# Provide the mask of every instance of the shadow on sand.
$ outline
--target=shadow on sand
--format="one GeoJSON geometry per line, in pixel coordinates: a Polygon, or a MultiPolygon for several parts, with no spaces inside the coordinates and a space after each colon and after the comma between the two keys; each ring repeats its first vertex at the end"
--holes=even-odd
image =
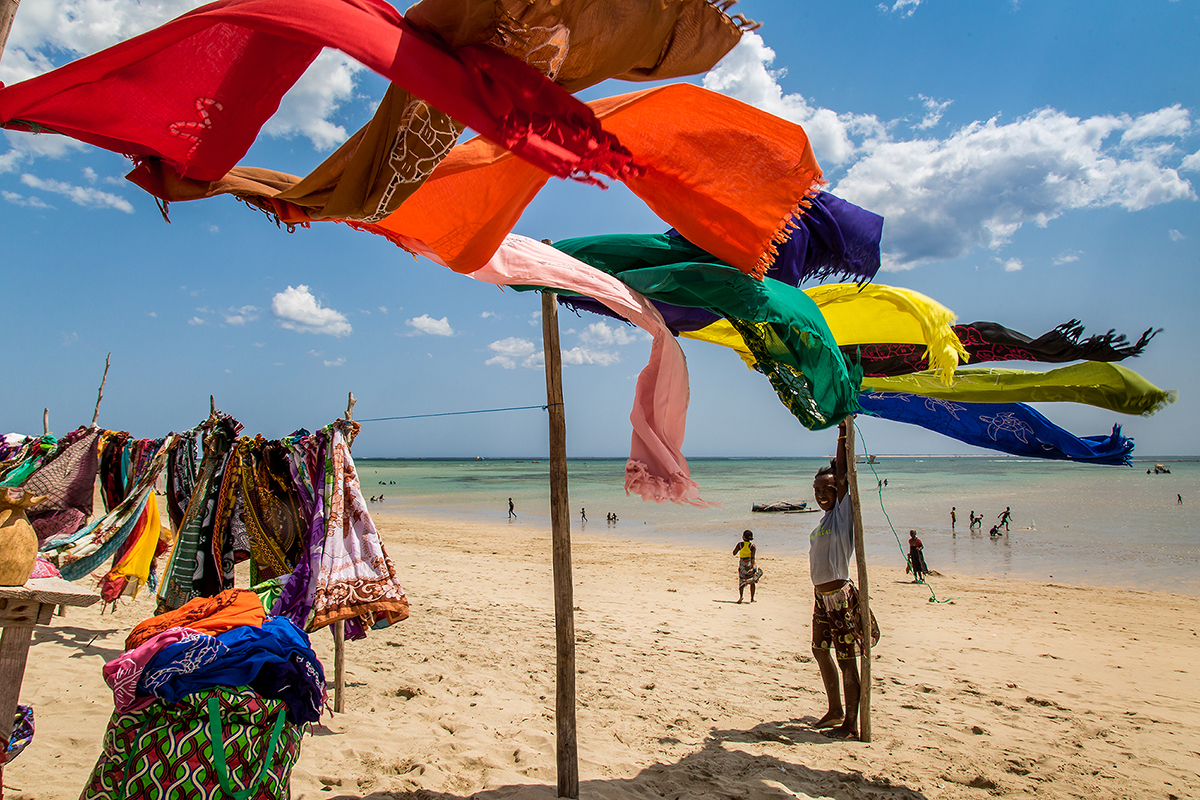
{"type": "MultiPolygon", "coordinates": [[[[700,748],[673,763],[649,765],[632,778],[581,781],[579,797],[612,800],[692,799],[830,797],[845,800],[928,800],[925,794],[884,779],[869,780],[858,772],[812,769],[795,760],[785,760],[772,755],[755,755],[740,749],[736,745],[774,742],[790,746],[835,743],[820,733],[798,721],[762,723],[749,730],[713,730],[700,748]]],[[[546,784],[512,785],[464,795],[430,791],[377,791],[366,794],[322,793],[316,796],[333,800],[516,800],[550,800],[556,797],[556,787],[546,784]]]]}

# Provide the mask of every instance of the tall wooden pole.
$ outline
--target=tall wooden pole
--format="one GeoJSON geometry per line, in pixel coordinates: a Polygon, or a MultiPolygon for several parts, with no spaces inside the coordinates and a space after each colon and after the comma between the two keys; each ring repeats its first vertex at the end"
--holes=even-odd
{"type": "Polygon", "coordinates": [[[103,396],[103,390],[106,382],[107,374],[110,364],[111,352],[106,355],[105,369],[99,389],[92,422],[90,426],[95,427],[97,422],[99,409],[103,396]]]}
{"type": "Polygon", "coordinates": [[[861,742],[871,742],[870,700],[871,694],[871,657],[872,633],[867,565],[865,556],[864,533],[856,467],[854,419],[852,415],[846,418],[846,453],[848,486],[852,503],[855,545],[858,577],[859,606],[863,630],[860,675],[859,730],[861,742]]]}
{"type": "Polygon", "coordinates": [[[0,0],[0,54],[3,53],[19,4],[20,0],[0,0]]]}
{"type": "Polygon", "coordinates": [[[551,521],[552,525],[552,553],[556,630],[556,715],[557,789],[559,797],[579,798],[579,789],[576,720],[575,644],[568,482],[566,455],[566,438],[556,293],[542,292],[542,315],[549,428],[551,521]]]}

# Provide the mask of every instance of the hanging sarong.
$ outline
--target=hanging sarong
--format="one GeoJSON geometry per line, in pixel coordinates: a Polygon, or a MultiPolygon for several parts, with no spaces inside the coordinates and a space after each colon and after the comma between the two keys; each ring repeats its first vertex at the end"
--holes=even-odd
{"type": "MultiPolygon", "coordinates": [[[[325,492],[325,527],[321,561],[316,577],[312,618],[306,629],[311,631],[340,620],[357,620],[365,627],[383,627],[408,618],[408,601],[384,549],[362,495],[344,429],[354,435],[358,428],[357,423],[342,421],[328,427],[329,444],[326,457],[325,492]]],[[[350,625],[346,636],[351,637],[350,625]]]]}
{"type": "Polygon", "coordinates": [[[1044,372],[1005,369],[967,368],[957,370],[953,385],[945,386],[936,374],[929,371],[902,376],[882,378],[863,378],[862,385],[863,392],[905,392],[923,396],[961,402],[1073,402],[1091,405],[1122,413],[1149,416],[1176,400],[1176,392],[1159,389],[1137,373],[1121,365],[1102,362],[1085,362],[1044,372]]]}
{"type": "Polygon", "coordinates": [[[324,518],[325,454],[328,441],[324,430],[311,435],[303,429],[282,440],[281,444],[287,450],[289,470],[300,502],[301,547],[294,570],[284,578],[279,597],[271,610],[272,616],[285,616],[304,629],[311,615],[316,591],[316,577],[319,573],[324,541],[324,518]]]}
{"type": "MultiPolygon", "coordinates": [[[[642,173],[622,175],[621,180],[663,220],[701,249],[745,272],[759,277],[770,267],[780,243],[787,240],[793,215],[801,212],[822,182],[821,172],[803,128],[724,95],[688,84],[675,84],[589,103],[605,126],[629,146],[642,173]]],[[[385,236],[402,247],[467,274],[487,262],[550,175],[485,140],[477,138],[456,147],[406,203],[378,224],[354,226],[385,236]]]]}
{"type": "Polygon", "coordinates": [[[68,536],[80,528],[92,514],[94,485],[98,469],[97,444],[100,434],[98,429],[81,428],[66,437],[70,442],[51,460],[43,465],[25,481],[21,486],[35,495],[44,495],[47,499],[27,511],[30,523],[37,532],[39,543],[68,536]]]}
{"type": "Polygon", "coordinates": [[[151,568],[160,540],[161,520],[155,493],[151,491],[146,497],[146,502],[132,529],[114,556],[113,566],[100,582],[102,599],[106,602],[114,602],[121,594],[129,580],[134,580],[133,597],[137,596],[139,589],[148,582],[151,568]]]}
{"type": "MultiPolygon", "coordinates": [[[[1078,320],[1072,320],[1035,339],[992,322],[977,322],[954,326],[954,331],[968,352],[972,364],[1015,360],[1031,362],[1060,363],[1083,360],[1113,362],[1140,355],[1150,341],[1161,329],[1147,329],[1135,343],[1130,344],[1126,336],[1111,330],[1104,334],[1095,334],[1081,341],[1083,327],[1078,320]]],[[[878,341],[858,347],[842,348],[847,355],[853,356],[860,350],[865,375],[871,377],[897,376],[923,371],[929,368],[923,349],[915,345],[878,341]]]]}
{"type": "Polygon", "coordinates": [[[60,568],[63,578],[70,581],[77,580],[90,573],[122,546],[134,531],[144,531],[152,526],[156,536],[159,524],[156,505],[153,520],[146,512],[157,479],[165,465],[167,454],[175,439],[168,434],[162,447],[140,477],[132,492],[109,513],[64,539],[51,540],[40,548],[42,552],[58,552],[65,561],[60,568]]]}
{"type": "Polygon", "coordinates": [[[1107,465],[1131,465],[1134,441],[1121,435],[1119,425],[1114,425],[1111,435],[1078,437],[1054,424],[1031,407],[1020,403],[967,403],[902,393],[863,393],[858,400],[863,413],[880,418],[917,425],[974,446],[1019,456],[1107,465]]]}
{"type": "Polygon", "coordinates": [[[299,518],[302,504],[288,469],[287,452],[278,442],[268,442],[260,436],[252,440],[240,438],[236,451],[237,469],[241,494],[241,512],[246,528],[253,568],[252,584],[286,575],[293,571],[302,553],[301,540],[302,524],[299,518]]]}
{"type": "Polygon", "coordinates": [[[834,425],[857,409],[858,368],[848,368],[823,317],[813,301],[802,290],[768,278],[758,281],[720,262],[688,261],[697,251],[694,246],[675,237],[651,234],[585,237],[560,241],[553,246],[616,277],[644,296],[678,305],[704,307],[729,319],[754,356],[757,369],[767,375],[781,400],[805,427],[816,431],[834,425]]]}
{"type": "Polygon", "coordinates": [[[204,453],[195,484],[158,590],[160,611],[178,608],[195,597],[216,594],[220,583],[211,555],[212,533],[217,517],[222,481],[230,449],[242,425],[227,414],[220,414],[204,438],[204,453]]]}
{"type": "Polygon", "coordinates": [[[20,486],[57,451],[57,438],[48,433],[40,437],[31,438],[22,445],[3,467],[3,471],[0,475],[0,487],[13,487],[20,486]]]}
{"type": "Polygon", "coordinates": [[[538,285],[585,294],[649,333],[654,338],[649,361],[638,377],[633,409],[630,416],[633,429],[630,455],[625,468],[625,491],[659,503],[666,501],[703,507],[713,505],[700,498],[698,485],[691,478],[687,462],[681,451],[685,430],[689,391],[687,367],[683,352],[655,308],[643,297],[613,277],[550,246],[522,236],[510,235],[485,267],[470,274],[472,278],[503,286],[538,285]]]}
{"type": "MultiPolygon", "coordinates": [[[[953,312],[930,298],[911,290],[875,284],[860,287],[852,284],[832,284],[804,289],[805,293],[816,303],[844,354],[853,362],[859,343],[884,340],[914,342],[909,347],[927,354],[935,354],[933,361],[939,376],[945,383],[951,380],[960,358],[968,356],[952,330],[953,312]]],[[[680,336],[722,345],[735,350],[750,367],[754,368],[754,357],[729,320],[719,320],[701,329],[681,332],[680,336]]]]}
{"type": "Polygon", "coordinates": [[[205,181],[221,179],[247,151],[264,123],[275,112],[284,93],[291,88],[324,47],[334,47],[506,149],[551,174],[589,179],[592,171],[613,177],[630,168],[629,153],[599,124],[591,110],[531,67],[494,49],[480,46],[449,50],[429,34],[421,33],[384,0],[223,0],[195,10],[142,35],[0,91],[0,123],[17,130],[48,129],[136,159],[159,158],[184,177],[205,181]],[[120,112],[135,107],[137,114],[120,112]]]}
{"type": "MultiPolygon", "coordinates": [[[[407,11],[404,19],[453,48],[485,44],[533,67],[572,94],[614,76],[630,80],[660,80],[709,71],[736,43],[747,20],[730,17],[708,0],[656,3],[591,0],[563,3],[556,0],[469,0],[465,5],[457,0],[425,0],[407,11]]],[[[303,179],[269,169],[238,166],[216,181],[190,180],[159,161],[144,162],[131,172],[128,179],[165,201],[183,201],[229,193],[288,223],[338,219],[372,223],[380,221],[408,199],[455,144],[464,126],[449,115],[395,84],[390,84],[372,119],[303,179]]]]}
{"type": "Polygon", "coordinates": [[[179,435],[178,444],[172,451],[168,458],[166,488],[168,514],[173,532],[178,532],[189,500],[196,482],[200,459],[198,450],[199,428],[194,428],[179,435]]]}

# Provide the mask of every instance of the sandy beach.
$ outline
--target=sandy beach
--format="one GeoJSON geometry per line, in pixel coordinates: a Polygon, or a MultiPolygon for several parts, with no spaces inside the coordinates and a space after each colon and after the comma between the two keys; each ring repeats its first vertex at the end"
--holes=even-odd
{"type": "MultiPolygon", "coordinates": [[[[1200,597],[949,576],[932,579],[941,604],[895,569],[871,568],[871,603],[884,633],[873,660],[873,742],[833,742],[808,726],[825,709],[823,692],[809,645],[812,600],[805,559],[759,557],[765,573],[755,604],[736,605],[736,561],[726,552],[628,542],[576,534],[573,545],[577,637],[581,798],[972,798],[1035,795],[1047,798],[1179,798],[1200,796],[1200,597]]],[[[385,510],[375,518],[413,604],[410,620],[347,645],[347,712],[329,717],[306,739],[292,778],[293,798],[549,798],[554,796],[554,655],[549,532],[520,526],[433,522],[390,516],[385,510]]],[[[38,728],[32,745],[4,774],[6,798],[77,798],[98,754],[113,698],[101,678],[101,665],[119,653],[127,630],[154,610],[145,594],[108,615],[76,609],[35,632],[21,698],[35,707],[38,728]]],[[[320,630],[313,645],[332,674],[332,636],[320,630]]]]}

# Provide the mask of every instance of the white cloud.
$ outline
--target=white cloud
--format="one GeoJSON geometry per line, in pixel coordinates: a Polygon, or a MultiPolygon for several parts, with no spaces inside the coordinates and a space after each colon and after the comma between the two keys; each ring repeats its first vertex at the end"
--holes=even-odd
{"type": "MultiPolygon", "coordinates": [[[[1079,118],[1049,107],[1004,124],[997,118],[969,123],[944,138],[894,139],[900,121],[881,121],[876,116],[841,113],[817,106],[799,94],[784,94],[778,81],[783,73],[767,69],[776,56],[757,34],[747,33],[721,63],[704,77],[704,85],[805,126],[820,163],[847,170],[831,191],[886,218],[883,243],[885,269],[907,269],[920,263],[963,256],[976,247],[1002,248],[1024,224],[1045,225],[1068,211],[1115,206],[1132,211],[1197,196],[1190,182],[1179,176],[1179,170],[1200,171],[1200,152],[1184,157],[1177,169],[1170,165],[1179,155],[1176,140],[1193,130],[1190,111],[1176,104],[1141,116],[1122,115],[1079,118]]],[[[916,127],[933,127],[950,101],[922,98],[927,116],[916,127]]],[[[892,12],[910,14],[919,3],[902,0],[889,6],[892,12]]]]}
{"type": "Polygon", "coordinates": [[[210,233],[215,234],[219,233],[220,230],[219,226],[211,223],[207,225],[207,229],[210,233]]]}
{"type": "Polygon", "coordinates": [[[265,343],[259,342],[255,342],[251,345],[257,348],[260,348],[265,347],[265,343]]]}
{"type": "Polygon", "coordinates": [[[1052,263],[1056,266],[1076,262],[1080,259],[1080,253],[1071,251],[1069,252],[1064,252],[1055,258],[1052,263]]]}
{"type": "Polygon", "coordinates": [[[46,203],[39,198],[34,196],[26,197],[18,193],[2,190],[0,195],[4,200],[15,205],[35,208],[48,209],[53,210],[54,207],[46,203]]]}
{"type": "Polygon", "coordinates": [[[93,168],[89,166],[83,169],[83,173],[84,177],[88,182],[93,183],[97,180],[97,174],[93,168]]]}
{"type": "Polygon", "coordinates": [[[62,343],[64,347],[70,346],[79,341],[79,336],[77,332],[72,331],[71,333],[61,332],[62,339],[62,343]]]}
{"type": "Polygon", "coordinates": [[[1176,229],[1169,229],[1168,235],[1171,241],[1176,242],[1182,241],[1183,239],[1187,238],[1182,232],[1176,229]]]}
{"type": "Polygon", "coordinates": [[[151,312],[147,312],[147,316],[149,316],[153,318],[155,318],[158,316],[156,312],[152,311],[151,312]]]}
{"type": "Polygon", "coordinates": [[[379,309],[381,313],[386,314],[388,313],[388,308],[385,306],[379,306],[379,309]]]}
{"type": "MultiPolygon", "coordinates": [[[[156,0],[149,2],[134,0],[24,0],[14,22],[0,71],[0,81],[11,84],[48,71],[59,64],[93,53],[147,31],[203,4],[206,0],[156,0]]],[[[363,69],[360,65],[337,51],[325,50],[284,97],[277,112],[264,127],[264,134],[288,137],[298,135],[306,136],[316,149],[331,149],[348,136],[343,127],[330,121],[340,105],[353,97],[355,75],[363,69]]],[[[0,154],[0,172],[5,171],[5,156],[20,159],[40,153],[0,154]]],[[[66,139],[62,137],[24,136],[28,139],[39,138],[66,139]]]]}
{"type": "Polygon", "coordinates": [[[22,164],[40,157],[61,159],[73,151],[80,151],[86,147],[83,143],[65,136],[50,134],[33,134],[5,130],[4,135],[11,148],[0,155],[0,174],[16,171],[22,164]]]}
{"type": "Polygon", "coordinates": [[[840,114],[831,110],[813,105],[801,94],[784,94],[776,79],[785,73],[768,71],[767,67],[775,60],[775,54],[756,33],[748,32],[714,69],[703,77],[704,88],[723,93],[803,126],[821,163],[842,164],[852,160],[859,148],[851,136],[865,136],[868,140],[884,136],[884,125],[873,115],[840,114]]]}
{"type": "Polygon", "coordinates": [[[497,318],[498,320],[499,316],[496,312],[486,311],[481,313],[481,319],[497,318]]]}
{"type": "Polygon", "coordinates": [[[1016,258],[1011,258],[1003,263],[1004,271],[1009,272],[1021,271],[1023,268],[1023,264],[1021,260],[1016,258]]]}
{"type": "Polygon", "coordinates": [[[126,200],[120,196],[98,190],[94,188],[78,186],[61,181],[45,179],[26,173],[21,176],[21,182],[32,188],[55,193],[63,195],[79,206],[93,208],[113,208],[129,214],[134,214],[134,207],[126,200]]]}
{"type": "Polygon", "coordinates": [[[344,365],[346,361],[345,357],[339,357],[332,360],[324,360],[323,362],[325,367],[340,367],[344,365]]]}
{"type": "Polygon", "coordinates": [[[405,324],[415,329],[409,335],[416,335],[425,334],[441,336],[454,336],[454,331],[448,322],[448,318],[434,319],[427,315],[421,315],[421,316],[407,320],[405,324]]]}
{"type": "Polygon", "coordinates": [[[940,102],[922,94],[919,97],[925,110],[925,114],[921,121],[913,127],[922,130],[930,129],[938,124],[943,116],[945,111],[951,104],[953,100],[941,101],[940,102]]]}
{"type": "Polygon", "coordinates": [[[569,365],[590,365],[609,366],[620,362],[620,357],[618,353],[593,349],[577,346],[561,352],[562,363],[569,365]]]}
{"type": "Polygon", "coordinates": [[[886,3],[881,3],[877,6],[880,11],[896,13],[904,17],[911,17],[924,0],[894,0],[893,4],[889,7],[886,3]]]}
{"type": "Polygon", "coordinates": [[[232,308],[224,313],[225,324],[239,326],[259,319],[259,309],[252,305],[247,305],[239,308],[232,308]]]}
{"type": "Polygon", "coordinates": [[[194,315],[188,322],[189,325],[202,325],[206,322],[201,318],[194,315]]]}
{"type": "Polygon", "coordinates": [[[635,330],[623,325],[615,325],[611,326],[602,321],[591,323],[579,336],[585,343],[602,346],[625,345],[638,341],[640,337],[636,335],[635,330]]]}
{"type": "Polygon", "coordinates": [[[528,367],[540,366],[539,356],[544,356],[542,352],[537,350],[535,343],[529,340],[517,337],[507,337],[507,338],[489,343],[488,349],[497,354],[485,362],[486,366],[497,365],[507,369],[515,369],[518,359],[522,359],[522,365],[528,367]]]}
{"type": "Polygon", "coordinates": [[[352,327],[345,316],[334,309],[322,307],[319,301],[311,294],[307,285],[299,285],[294,288],[289,285],[285,291],[277,293],[272,300],[272,312],[280,321],[282,327],[300,332],[306,332],[331,335],[337,337],[349,335],[352,331],[352,327]]]}

